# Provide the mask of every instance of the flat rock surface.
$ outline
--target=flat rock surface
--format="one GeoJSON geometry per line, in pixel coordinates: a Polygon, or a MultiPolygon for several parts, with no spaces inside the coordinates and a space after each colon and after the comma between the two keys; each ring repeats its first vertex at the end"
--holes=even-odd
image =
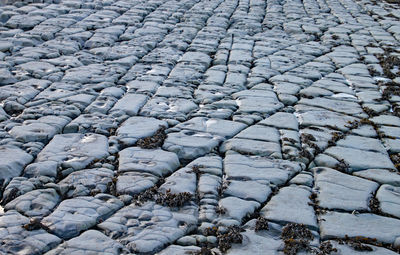
{"type": "Polygon", "coordinates": [[[97,224],[98,222],[103,220],[123,206],[123,203],[119,200],[109,195],[97,195],[94,197],[81,197],[65,200],[48,216],[42,220],[42,224],[47,227],[50,231],[63,238],[68,238],[76,236],[82,231],[87,229],[97,224]]]}
{"type": "Polygon", "coordinates": [[[116,241],[111,239],[100,232],[95,230],[90,230],[83,232],[80,236],[73,238],[47,253],[47,255],[58,254],[81,254],[82,252],[89,253],[116,254],[115,255],[121,254],[125,250],[123,245],[116,241]]]}
{"type": "Polygon", "coordinates": [[[399,217],[400,213],[399,214],[400,204],[400,188],[394,186],[388,185],[384,184],[386,185],[382,185],[378,191],[376,196],[379,201],[381,210],[386,213],[394,216],[399,217]]]}
{"type": "Polygon", "coordinates": [[[400,78],[400,15],[398,3],[391,0],[148,0],[34,0],[0,0],[0,254],[249,254],[328,254],[330,245],[338,251],[330,254],[394,254],[400,250],[400,78]]]}
{"type": "Polygon", "coordinates": [[[325,168],[314,168],[315,187],[317,190],[319,206],[330,209],[340,209],[348,211],[360,210],[361,211],[369,210],[369,201],[378,188],[378,184],[374,182],[358,177],[345,174],[333,169],[325,168]]]}
{"type": "Polygon", "coordinates": [[[25,166],[33,160],[33,157],[24,151],[16,147],[0,147],[1,154],[0,173],[0,179],[3,183],[9,181],[13,177],[19,176],[23,170],[25,166]]]}
{"type": "Polygon", "coordinates": [[[59,244],[62,240],[56,236],[49,233],[42,229],[38,229],[33,231],[28,231],[23,227],[30,222],[28,218],[17,212],[13,210],[3,213],[0,217],[0,225],[1,235],[0,237],[3,243],[0,249],[1,252],[5,254],[40,254],[45,252],[53,248],[59,244]]]}
{"type": "Polygon", "coordinates": [[[380,241],[386,243],[393,244],[399,236],[397,229],[400,223],[399,220],[368,213],[355,215],[348,213],[330,212],[319,217],[322,221],[320,229],[322,239],[339,238],[343,238],[346,234],[350,237],[362,236],[370,238],[375,238],[380,241]]]}
{"type": "Polygon", "coordinates": [[[160,249],[164,246],[173,242],[193,229],[197,221],[195,213],[195,208],[190,207],[184,207],[178,211],[172,211],[167,207],[163,207],[152,202],[148,202],[141,206],[130,205],[119,210],[116,214],[105,221],[99,224],[99,228],[104,231],[108,235],[115,238],[122,243],[126,245],[133,252],[147,252],[160,249]]]}
{"type": "Polygon", "coordinates": [[[100,159],[108,155],[108,145],[106,136],[95,134],[64,134],[55,136],[52,140],[39,154],[36,159],[36,162],[56,161],[60,165],[67,166],[76,169],[82,169],[97,159],[100,159]]]}
{"type": "Polygon", "coordinates": [[[262,215],[269,220],[283,223],[290,222],[298,223],[306,225],[312,228],[316,228],[317,224],[316,218],[314,214],[313,209],[310,205],[309,197],[311,194],[310,188],[291,186],[280,189],[279,193],[271,199],[261,211],[262,215]]]}

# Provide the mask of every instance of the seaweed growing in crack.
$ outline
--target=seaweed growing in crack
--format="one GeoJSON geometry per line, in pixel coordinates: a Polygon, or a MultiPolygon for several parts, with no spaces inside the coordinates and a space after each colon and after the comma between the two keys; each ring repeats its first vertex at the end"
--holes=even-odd
{"type": "Polygon", "coordinates": [[[282,139],[282,141],[286,141],[292,144],[296,144],[297,142],[295,139],[287,137],[286,137],[282,139]]]}
{"type": "MultiPolygon", "coordinates": [[[[215,255],[219,254],[217,252],[212,250],[210,247],[206,246],[202,246],[200,250],[193,253],[195,255],[215,255]]],[[[191,253],[190,253],[188,254],[193,254],[191,253]]]]}
{"type": "Polygon", "coordinates": [[[377,133],[380,138],[383,138],[384,134],[383,133],[379,131],[378,126],[372,121],[367,118],[363,118],[359,120],[350,121],[346,122],[348,123],[344,126],[350,129],[356,129],[362,126],[363,125],[368,125],[372,126],[372,127],[377,133]]]}
{"type": "Polygon", "coordinates": [[[376,127],[375,123],[370,120],[366,118],[362,118],[359,122],[361,123],[359,124],[366,125],[371,125],[375,128],[376,127]]]}
{"type": "Polygon", "coordinates": [[[335,165],[334,169],[335,169],[341,172],[347,173],[349,169],[350,165],[349,167],[349,164],[344,161],[344,159],[340,159],[338,160],[339,162],[335,165]]]}
{"type": "Polygon", "coordinates": [[[202,173],[200,169],[202,167],[198,165],[193,165],[191,169],[192,169],[192,172],[196,174],[196,178],[197,182],[199,181],[201,173],[202,173]]]}
{"type": "Polygon", "coordinates": [[[93,189],[91,190],[90,191],[90,196],[94,196],[100,193],[102,193],[100,189],[93,189]]]}
{"type": "Polygon", "coordinates": [[[392,112],[393,110],[392,114],[397,117],[400,117],[400,105],[396,104],[392,104],[392,112]]]}
{"type": "Polygon", "coordinates": [[[265,230],[269,230],[268,222],[267,219],[261,216],[257,218],[255,225],[255,231],[265,230]]]}
{"type": "Polygon", "coordinates": [[[306,149],[304,148],[303,147],[299,153],[299,156],[307,159],[310,161],[313,159],[313,154],[306,149]]]}
{"type": "Polygon", "coordinates": [[[400,248],[398,247],[394,247],[393,244],[383,243],[374,238],[372,238],[361,236],[350,237],[346,234],[344,238],[336,239],[337,240],[339,244],[346,244],[355,250],[360,251],[372,251],[373,249],[372,247],[367,245],[373,245],[379,247],[383,247],[398,253],[400,253],[400,248]]]}
{"type": "Polygon", "coordinates": [[[338,40],[339,38],[339,36],[335,34],[331,35],[331,38],[334,40],[338,40]]]}
{"type": "Polygon", "coordinates": [[[388,82],[381,85],[382,86],[386,87],[383,90],[382,95],[382,99],[387,100],[391,100],[389,99],[393,96],[400,96],[400,84],[399,84],[395,82],[388,82]]]}
{"type": "Polygon", "coordinates": [[[148,137],[142,138],[137,141],[137,146],[138,146],[143,149],[154,149],[162,146],[163,143],[167,136],[165,132],[166,127],[162,126],[156,131],[157,132],[153,135],[148,137]]]}
{"type": "Polygon", "coordinates": [[[300,96],[301,98],[312,99],[315,97],[312,95],[301,94],[300,96]]]}
{"type": "Polygon", "coordinates": [[[331,242],[329,241],[325,241],[321,243],[318,250],[317,250],[314,252],[318,255],[328,255],[332,253],[332,252],[336,252],[339,251],[335,248],[333,248],[333,246],[331,242]]]}
{"type": "Polygon", "coordinates": [[[311,142],[306,145],[310,146],[313,150],[314,148],[315,154],[318,154],[322,152],[322,151],[318,145],[314,143],[311,143],[311,142]]]}
{"type": "Polygon", "coordinates": [[[227,231],[223,233],[219,232],[217,236],[218,244],[218,248],[223,252],[225,252],[232,247],[232,243],[242,243],[243,239],[243,237],[241,233],[239,233],[243,230],[239,227],[237,226],[230,226],[232,227],[228,227],[227,231]]]}
{"type": "Polygon", "coordinates": [[[307,145],[311,148],[314,149],[314,154],[318,154],[321,153],[321,150],[315,142],[318,140],[313,136],[313,135],[305,133],[302,133],[300,136],[302,143],[306,144],[307,145]]]}
{"type": "MultiPolygon", "coordinates": [[[[56,178],[56,182],[58,182],[64,179],[65,175],[64,177],[63,170],[64,169],[60,166],[58,166],[57,169],[56,178]]],[[[90,164],[89,166],[91,166],[90,164]]]]}
{"type": "Polygon", "coordinates": [[[315,238],[314,237],[311,232],[304,224],[292,223],[288,223],[282,230],[282,232],[281,237],[284,239],[303,239],[312,240],[315,238]]]}
{"type": "Polygon", "coordinates": [[[285,239],[284,242],[284,249],[283,251],[285,255],[296,255],[298,251],[302,250],[306,250],[306,251],[310,250],[309,243],[309,241],[304,239],[285,239]]]}
{"type": "Polygon", "coordinates": [[[316,139],[312,134],[302,133],[300,136],[302,142],[306,143],[311,142],[315,142],[316,140],[316,139]]]}
{"type": "Polygon", "coordinates": [[[356,120],[354,121],[348,121],[346,125],[344,126],[347,128],[351,129],[355,129],[361,126],[361,125],[360,121],[356,120]]]}
{"type": "Polygon", "coordinates": [[[149,200],[153,199],[153,198],[157,193],[158,187],[156,186],[154,186],[150,188],[139,194],[134,196],[133,199],[134,200],[136,205],[140,205],[145,202],[149,200]]]}
{"type": "Polygon", "coordinates": [[[376,239],[368,238],[360,236],[354,237],[349,237],[346,235],[345,234],[345,238],[339,240],[339,243],[342,244],[346,244],[354,249],[354,250],[359,251],[370,251],[374,250],[369,246],[363,243],[372,244],[377,244],[377,240],[376,239]]]}
{"type": "Polygon", "coordinates": [[[222,182],[222,186],[221,184],[218,188],[218,192],[219,196],[222,196],[222,193],[228,188],[229,182],[229,181],[224,178],[222,182]]]}
{"type": "Polygon", "coordinates": [[[398,153],[390,155],[390,158],[397,170],[398,171],[400,171],[400,153],[398,153]]]}
{"type": "Polygon", "coordinates": [[[400,66],[400,58],[396,56],[390,54],[391,49],[387,49],[384,55],[377,56],[380,62],[381,67],[382,65],[383,72],[387,78],[392,79],[394,79],[398,74],[395,73],[394,74],[392,70],[396,67],[400,66]]]}
{"type": "Polygon", "coordinates": [[[117,192],[116,184],[118,180],[118,177],[113,177],[111,181],[107,184],[107,188],[110,194],[114,196],[117,196],[118,195],[117,192]]]}
{"type": "Polygon", "coordinates": [[[19,189],[15,187],[13,187],[9,193],[5,194],[3,194],[3,198],[0,203],[0,204],[4,206],[5,205],[9,202],[16,198],[19,194],[17,193],[19,193],[19,189]]]}
{"type": "Polygon", "coordinates": [[[113,165],[115,169],[117,169],[119,164],[119,157],[118,153],[113,153],[115,154],[112,154],[106,158],[101,160],[100,162],[103,164],[108,164],[113,165]]]}
{"type": "Polygon", "coordinates": [[[222,215],[226,213],[226,209],[225,208],[221,206],[217,206],[215,209],[216,213],[222,215]]]}
{"type": "Polygon", "coordinates": [[[110,128],[108,131],[109,135],[108,133],[108,136],[115,136],[116,134],[117,128],[110,128]]]}
{"type": "Polygon", "coordinates": [[[368,68],[367,68],[369,73],[372,77],[379,76],[380,74],[379,72],[375,70],[372,66],[368,66],[368,68]]]}
{"type": "Polygon", "coordinates": [[[191,200],[192,199],[192,195],[191,194],[187,192],[173,193],[168,189],[165,193],[159,193],[157,185],[156,185],[139,194],[135,196],[134,195],[133,201],[134,201],[136,205],[141,205],[145,202],[151,200],[155,200],[156,203],[164,206],[175,207],[181,207],[191,200]]]}
{"type": "Polygon", "coordinates": [[[213,227],[209,227],[203,230],[203,234],[206,236],[213,236],[217,237],[217,242],[216,244],[206,243],[206,247],[202,247],[202,250],[195,254],[216,254],[215,252],[210,249],[214,247],[215,247],[219,249],[220,251],[224,253],[229,249],[232,247],[232,243],[242,243],[243,239],[241,232],[244,231],[241,227],[237,226],[232,226],[228,227],[223,231],[222,231],[215,226],[213,227]],[[212,252],[210,253],[200,253],[202,252],[212,252]]]}
{"type": "Polygon", "coordinates": [[[335,146],[337,141],[338,141],[344,138],[346,136],[341,132],[334,132],[333,131],[331,140],[328,141],[328,146],[335,146]]]}
{"type": "Polygon", "coordinates": [[[372,247],[369,246],[361,243],[359,242],[352,242],[348,244],[355,250],[360,251],[373,251],[372,247]]]}
{"type": "Polygon", "coordinates": [[[364,106],[362,108],[365,113],[369,116],[371,117],[373,116],[377,116],[378,114],[379,113],[374,110],[368,107],[364,106]]]}
{"type": "Polygon", "coordinates": [[[281,237],[284,241],[284,247],[283,251],[285,255],[295,255],[299,251],[311,251],[310,245],[310,241],[314,239],[314,237],[311,232],[304,224],[292,223],[288,223],[282,230],[281,237]]]}
{"type": "Polygon", "coordinates": [[[380,214],[381,213],[380,204],[379,200],[374,196],[372,196],[372,197],[369,201],[369,207],[373,213],[378,214],[380,214]]]}
{"type": "Polygon", "coordinates": [[[212,227],[208,227],[203,230],[203,234],[206,236],[217,236],[218,234],[218,227],[214,226],[212,227]]]}
{"type": "MultiPolygon", "coordinates": [[[[198,165],[193,165],[192,168],[192,172],[195,173],[196,177],[196,183],[197,187],[200,179],[200,176],[202,172],[201,173],[200,166],[198,165]]],[[[198,187],[196,191],[195,198],[196,202],[199,203],[201,198],[200,197],[200,193],[198,191],[198,187]]]]}
{"type": "Polygon", "coordinates": [[[313,192],[309,197],[309,198],[311,201],[312,202],[308,202],[308,205],[312,206],[316,214],[322,214],[326,213],[326,210],[322,209],[318,204],[317,195],[317,193],[313,192]]]}
{"type": "Polygon", "coordinates": [[[164,193],[157,193],[155,202],[164,206],[175,207],[181,207],[192,199],[192,195],[188,192],[172,193],[169,189],[164,193]]]}

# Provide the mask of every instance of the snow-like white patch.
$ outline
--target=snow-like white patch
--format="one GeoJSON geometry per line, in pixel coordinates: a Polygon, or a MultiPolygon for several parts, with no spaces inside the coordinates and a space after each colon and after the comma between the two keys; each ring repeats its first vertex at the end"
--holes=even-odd
{"type": "Polygon", "coordinates": [[[377,77],[373,77],[374,80],[378,82],[380,81],[384,82],[388,82],[392,80],[389,79],[384,77],[375,76],[377,77]]]}
{"type": "Polygon", "coordinates": [[[330,97],[337,98],[351,98],[356,99],[358,98],[354,96],[346,93],[337,93],[339,94],[335,94],[330,97]]]}

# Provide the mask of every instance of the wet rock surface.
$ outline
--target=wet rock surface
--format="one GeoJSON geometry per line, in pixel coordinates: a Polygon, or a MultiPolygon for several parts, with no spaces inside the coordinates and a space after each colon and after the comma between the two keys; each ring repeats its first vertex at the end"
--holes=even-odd
{"type": "Polygon", "coordinates": [[[0,254],[308,254],[397,254],[400,250],[400,15],[398,2],[390,0],[149,0],[98,1],[94,0],[46,0],[24,1],[0,0],[0,254]]]}

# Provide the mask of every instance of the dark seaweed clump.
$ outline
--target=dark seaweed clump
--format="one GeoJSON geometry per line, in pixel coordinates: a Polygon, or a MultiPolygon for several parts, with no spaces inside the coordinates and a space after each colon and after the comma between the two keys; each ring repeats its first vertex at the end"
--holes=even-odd
{"type": "Polygon", "coordinates": [[[232,243],[242,243],[243,239],[243,237],[241,233],[243,230],[238,226],[231,226],[226,229],[226,231],[220,231],[217,227],[213,226],[215,227],[210,227],[203,230],[203,234],[207,236],[216,236],[217,238],[217,244],[210,244],[206,246],[202,247],[202,250],[195,254],[215,254],[210,249],[211,247],[215,247],[216,246],[220,251],[224,253],[232,247],[232,243]]]}
{"type": "Polygon", "coordinates": [[[255,226],[255,231],[266,230],[270,229],[269,228],[267,219],[261,216],[257,218],[255,226]]]}
{"type": "Polygon", "coordinates": [[[302,250],[309,251],[311,250],[309,242],[314,239],[314,237],[309,229],[303,224],[293,223],[289,223],[284,227],[282,231],[281,236],[284,241],[284,249],[283,251],[285,255],[293,255],[297,254],[297,252],[302,250]]]}
{"type": "Polygon", "coordinates": [[[217,237],[218,241],[218,248],[223,252],[225,252],[232,247],[232,243],[242,243],[243,239],[243,237],[241,233],[240,232],[242,231],[240,227],[236,226],[231,226],[233,227],[229,227],[227,231],[224,233],[218,233],[217,237]]]}
{"type": "Polygon", "coordinates": [[[137,146],[138,146],[143,149],[154,149],[162,146],[163,143],[167,136],[165,132],[165,130],[166,128],[162,126],[162,127],[159,128],[154,135],[140,139],[137,142],[137,146]]]}

